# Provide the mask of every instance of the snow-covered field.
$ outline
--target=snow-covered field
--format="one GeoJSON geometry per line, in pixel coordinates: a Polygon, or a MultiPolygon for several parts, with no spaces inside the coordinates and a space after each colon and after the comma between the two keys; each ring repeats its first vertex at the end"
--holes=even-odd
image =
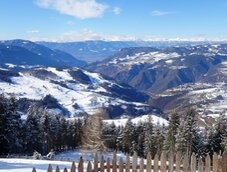
{"type": "Polygon", "coordinates": [[[69,170],[71,166],[71,162],[56,161],[38,160],[20,159],[12,159],[0,158],[0,172],[32,172],[33,167],[35,167],[37,171],[38,172],[46,172],[48,168],[48,165],[51,164],[54,170],[55,169],[56,169],[57,164],[60,168],[62,172],[65,167],[69,170]]]}
{"type": "MultiPolygon", "coordinates": [[[[62,172],[64,168],[67,168],[69,172],[70,170],[72,162],[73,161],[75,161],[76,166],[78,166],[78,162],[80,157],[83,156],[84,160],[84,169],[86,169],[87,163],[88,161],[92,161],[94,158],[95,152],[89,151],[78,150],[74,151],[70,151],[58,154],[55,156],[53,161],[46,160],[42,160],[22,159],[4,158],[0,158],[0,172],[32,172],[33,167],[35,167],[37,171],[38,172],[46,172],[48,168],[48,167],[50,163],[55,171],[57,164],[60,168],[62,172]],[[59,161],[62,160],[64,161],[59,161]]],[[[104,152],[104,157],[105,161],[108,158],[112,159],[113,153],[114,152],[104,152]]],[[[119,152],[118,151],[117,156],[118,161],[121,156],[125,161],[125,157],[126,157],[123,153],[119,152]]]]}

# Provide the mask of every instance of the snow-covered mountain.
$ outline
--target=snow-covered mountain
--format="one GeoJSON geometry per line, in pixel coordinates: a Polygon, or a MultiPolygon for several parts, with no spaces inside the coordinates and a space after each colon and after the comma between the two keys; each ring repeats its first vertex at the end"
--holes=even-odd
{"type": "Polygon", "coordinates": [[[214,44],[212,45],[203,45],[160,48],[146,48],[148,47],[129,48],[123,49],[113,57],[89,66],[88,68],[113,78],[119,83],[126,83],[140,90],[152,95],[151,104],[161,109],[165,112],[170,112],[174,109],[183,110],[192,106],[199,109],[200,114],[209,115],[216,115],[223,111],[227,110],[227,89],[226,85],[227,79],[227,44],[214,44]]]}
{"type": "Polygon", "coordinates": [[[9,63],[11,63],[19,65],[33,65],[54,66],[75,66],[79,67],[83,66],[87,63],[85,62],[77,59],[73,56],[65,52],[58,50],[52,50],[46,47],[27,40],[11,40],[7,41],[1,41],[0,44],[0,64],[9,63]]]}
{"type": "Polygon", "coordinates": [[[227,45],[201,45],[199,46],[173,47],[160,49],[154,48],[131,48],[123,49],[113,57],[96,64],[92,65],[88,68],[113,78],[120,83],[127,83],[132,86],[143,91],[154,93],[160,93],[168,89],[187,83],[193,83],[198,81],[201,77],[209,72],[215,66],[223,61],[227,60],[227,45]]]}
{"type": "Polygon", "coordinates": [[[145,94],[137,91],[130,86],[117,84],[113,81],[105,79],[99,74],[90,72],[77,68],[65,68],[43,67],[32,67],[28,68],[7,64],[0,68],[0,94],[2,93],[9,96],[9,95],[14,96],[18,99],[21,109],[28,106],[32,102],[37,101],[41,101],[44,106],[54,112],[62,112],[71,117],[77,117],[81,115],[95,113],[101,108],[105,108],[109,114],[109,118],[115,118],[124,115],[135,116],[149,113],[160,114],[161,112],[157,109],[147,104],[149,97],[145,94]]]}
{"type": "Polygon", "coordinates": [[[158,40],[150,41],[104,41],[99,40],[95,41],[73,42],[37,42],[40,44],[52,49],[58,49],[68,53],[76,57],[89,63],[98,61],[103,60],[109,57],[120,51],[120,50],[124,48],[135,47],[169,47],[179,45],[194,45],[205,44],[205,42],[198,42],[182,41],[183,40],[175,41],[167,41],[169,40],[163,41],[156,41],[158,40]]]}

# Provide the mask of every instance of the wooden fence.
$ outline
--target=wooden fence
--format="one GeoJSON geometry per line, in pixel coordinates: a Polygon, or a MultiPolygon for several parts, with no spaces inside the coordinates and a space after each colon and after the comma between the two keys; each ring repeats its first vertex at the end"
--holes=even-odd
{"type": "MultiPolygon", "coordinates": [[[[216,153],[212,156],[207,155],[205,159],[200,158],[196,158],[194,153],[190,158],[186,155],[182,156],[179,152],[175,155],[168,155],[164,152],[162,153],[160,159],[157,154],[152,161],[152,159],[149,153],[146,158],[147,159],[139,158],[135,152],[132,158],[128,154],[124,161],[122,157],[117,161],[116,151],[113,155],[112,159],[108,158],[105,161],[102,153],[98,156],[97,152],[95,155],[94,161],[90,162],[89,160],[86,164],[81,156],[78,165],[73,162],[71,167],[70,172],[110,172],[167,172],[165,171],[172,172],[227,172],[227,151],[221,155],[216,154],[216,153]]],[[[50,164],[46,172],[53,172],[52,166],[50,164]]],[[[57,165],[55,172],[61,172],[57,165]]],[[[62,171],[68,172],[67,167],[62,171]]],[[[33,168],[32,172],[36,172],[36,168],[33,168]]]]}

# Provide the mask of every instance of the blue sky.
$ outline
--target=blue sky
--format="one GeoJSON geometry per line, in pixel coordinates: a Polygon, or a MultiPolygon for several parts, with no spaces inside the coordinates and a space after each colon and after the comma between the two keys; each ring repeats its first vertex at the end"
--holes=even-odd
{"type": "Polygon", "coordinates": [[[104,40],[132,40],[137,39],[150,40],[183,38],[195,40],[196,39],[227,39],[227,0],[0,0],[0,19],[1,23],[0,32],[0,40],[11,39],[23,39],[53,41],[77,41],[103,39],[104,40]]]}

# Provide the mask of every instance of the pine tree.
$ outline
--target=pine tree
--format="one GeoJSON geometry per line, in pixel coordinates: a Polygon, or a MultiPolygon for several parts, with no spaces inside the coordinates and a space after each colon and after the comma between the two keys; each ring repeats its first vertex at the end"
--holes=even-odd
{"type": "Polygon", "coordinates": [[[144,126],[144,156],[145,156],[149,153],[151,153],[152,157],[154,157],[156,153],[155,141],[154,138],[154,128],[151,116],[149,116],[148,120],[149,121],[145,123],[144,126]]]}
{"type": "Polygon", "coordinates": [[[42,142],[43,138],[43,131],[40,124],[40,120],[38,116],[39,115],[33,114],[28,114],[28,116],[26,120],[26,145],[25,143],[26,148],[26,152],[30,152],[31,153],[35,151],[42,152],[42,148],[43,144],[42,142]]]}
{"type": "Polygon", "coordinates": [[[160,157],[163,150],[165,137],[165,126],[163,125],[161,126],[159,122],[158,122],[154,129],[154,134],[153,138],[154,136],[155,146],[155,150],[156,148],[155,153],[160,157]]]}
{"type": "Polygon", "coordinates": [[[134,126],[131,120],[132,119],[129,119],[126,124],[122,134],[122,150],[126,153],[128,153],[132,152],[132,144],[134,137],[134,126]]]}
{"type": "Polygon", "coordinates": [[[172,113],[170,117],[169,124],[167,128],[167,132],[164,145],[164,149],[171,153],[174,153],[176,150],[176,141],[177,131],[180,124],[180,122],[179,115],[176,113],[172,113]]]}
{"type": "Polygon", "coordinates": [[[198,128],[196,120],[196,114],[195,110],[191,109],[185,113],[184,117],[181,122],[181,124],[178,129],[177,136],[177,151],[179,151],[183,153],[188,153],[186,154],[190,157],[192,153],[197,151],[196,148],[197,147],[196,143],[196,137],[198,130],[198,128]]]}

